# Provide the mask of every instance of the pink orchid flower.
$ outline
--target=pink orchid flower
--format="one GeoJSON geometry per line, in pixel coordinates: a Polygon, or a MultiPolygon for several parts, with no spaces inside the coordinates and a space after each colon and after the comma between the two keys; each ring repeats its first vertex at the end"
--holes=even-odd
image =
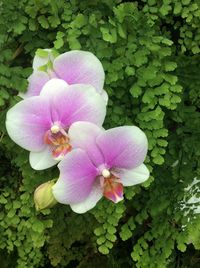
{"type": "Polygon", "coordinates": [[[33,67],[34,71],[32,75],[28,78],[29,84],[27,93],[21,96],[25,98],[39,95],[42,88],[46,82],[53,78],[57,78],[61,79],[65,81],[70,85],[75,84],[85,84],[92,85],[97,91],[105,99],[106,103],[108,99],[107,93],[103,90],[103,86],[105,78],[103,67],[101,63],[95,55],[90,52],[84,51],[73,50],[69,52],[64,53],[58,56],[50,49],[44,49],[45,54],[46,52],[46,57],[35,56],[33,62],[33,67]]]}
{"type": "Polygon", "coordinates": [[[30,151],[30,163],[33,168],[37,170],[40,170],[48,168],[56,164],[66,154],[72,149],[69,136],[67,132],[71,124],[77,121],[88,121],[101,126],[104,120],[106,113],[106,105],[101,97],[91,85],[78,84],[74,85],[68,85],[65,81],[58,79],[52,79],[46,83],[39,95],[23,100],[10,109],[7,114],[6,127],[9,135],[13,141],[26,150],[30,151]]]}
{"type": "Polygon", "coordinates": [[[73,211],[77,213],[83,213],[93,208],[96,204],[103,196],[111,200],[116,203],[123,199],[123,187],[135,185],[143,182],[149,178],[149,171],[143,163],[147,153],[147,149],[148,145],[146,136],[138,127],[132,126],[126,126],[105,130],[89,122],[76,122],[70,127],[69,132],[72,146],[76,148],[67,155],[64,158],[59,164],[60,176],[58,180],[52,188],[53,195],[58,202],[70,205],[73,211]]]}

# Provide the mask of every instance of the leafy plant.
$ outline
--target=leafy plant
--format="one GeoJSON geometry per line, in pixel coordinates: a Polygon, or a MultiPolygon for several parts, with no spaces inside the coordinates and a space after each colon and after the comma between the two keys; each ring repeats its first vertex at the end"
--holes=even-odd
{"type": "Polygon", "coordinates": [[[23,268],[50,267],[145,267],[155,268],[170,267],[197,267],[199,256],[199,234],[200,226],[199,215],[194,213],[191,204],[183,205],[194,193],[185,190],[193,181],[195,177],[199,178],[200,134],[199,130],[200,120],[199,111],[200,107],[199,38],[200,9],[199,2],[190,0],[176,1],[170,0],[166,1],[142,0],[144,1],[98,0],[88,1],[22,0],[18,1],[2,0],[0,4],[0,120],[0,157],[1,161],[0,180],[0,243],[2,266],[23,268]],[[39,172],[32,170],[28,162],[28,153],[20,148],[11,141],[6,132],[4,123],[7,110],[19,100],[18,93],[27,91],[27,77],[31,74],[32,59],[37,49],[54,47],[61,53],[68,50],[79,49],[93,52],[102,62],[106,73],[105,89],[109,95],[108,111],[105,124],[106,128],[124,125],[137,125],[148,135],[149,149],[146,163],[151,173],[150,179],[141,186],[127,188],[125,192],[125,200],[117,205],[101,200],[96,208],[84,215],[77,215],[66,206],[59,206],[40,213],[36,212],[33,201],[33,192],[38,185],[57,176],[57,168],[39,172]]]}

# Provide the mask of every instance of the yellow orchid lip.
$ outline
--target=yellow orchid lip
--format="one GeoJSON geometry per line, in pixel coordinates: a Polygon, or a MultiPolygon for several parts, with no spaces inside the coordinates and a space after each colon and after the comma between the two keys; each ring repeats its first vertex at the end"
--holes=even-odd
{"type": "Polygon", "coordinates": [[[66,143],[66,144],[58,146],[52,150],[52,155],[55,160],[60,160],[58,161],[62,160],[65,155],[72,150],[72,148],[70,144],[66,143]]]}

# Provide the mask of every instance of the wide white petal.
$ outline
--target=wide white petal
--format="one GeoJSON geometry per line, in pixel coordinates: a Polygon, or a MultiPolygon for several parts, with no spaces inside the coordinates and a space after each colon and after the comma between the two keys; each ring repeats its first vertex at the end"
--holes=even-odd
{"type": "Polygon", "coordinates": [[[141,165],[133,169],[127,170],[129,169],[119,169],[113,172],[114,174],[115,175],[120,178],[120,180],[124,186],[131,186],[139,184],[144,182],[148,179],[150,174],[149,175],[149,171],[147,168],[145,164],[141,164],[141,165]]]}
{"type": "Polygon", "coordinates": [[[108,103],[108,100],[109,98],[107,93],[104,89],[101,94],[101,96],[105,102],[107,106],[108,103]]]}
{"type": "Polygon", "coordinates": [[[55,78],[53,78],[47,82],[43,87],[40,93],[40,96],[48,97],[52,97],[58,94],[58,91],[67,90],[68,86],[68,85],[64,80],[55,78]]]}
{"type": "Polygon", "coordinates": [[[83,201],[79,203],[73,204],[70,205],[72,210],[77,213],[81,214],[87,212],[89,210],[90,210],[95,207],[98,201],[102,198],[103,194],[102,189],[98,180],[94,185],[92,189],[92,190],[87,198],[83,201]]]}
{"type": "Polygon", "coordinates": [[[51,154],[49,147],[46,147],[45,149],[39,152],[30,152],[29,159],[31,167],[36,170],[43,170],[51,167],[57,164],[59,162],[55,160],[54,160],[51,154]]]}

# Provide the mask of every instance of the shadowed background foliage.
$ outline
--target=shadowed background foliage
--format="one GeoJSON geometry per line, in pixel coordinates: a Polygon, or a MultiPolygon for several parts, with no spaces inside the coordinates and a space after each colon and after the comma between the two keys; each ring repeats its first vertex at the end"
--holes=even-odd
{"type": "Polygon", "coordinates": [[[0,268],[35,268],[39,267],[116,268],[124,267],[151,268],[199,267],[200,250],[200,219],[190,204],[183,204],[199,190],[197,186],[194,192],[184,190],[200,173],[200,112],[200,2],[196,0],[150,0],[132,1],[110,0],[64,0],[1,0],[0,5],[0,159],[0,268]],[[27,78],[30,74],[33,56],[38,48],[53,48],[61,53],[73,49],[79,49],[91,51],[100,59],[104,67],[106,75],[105,89],[109,95],[108,111],[105,123],[106,128],[129,124],[139,126],[148,136],[149,150],[146,163],[151,173],[150,179],[141,186],[126,188],[124,201],[114,205],[106,200],[101,200],[93,210],[83,215],[74,214],[68,206],[60,205],[39,213],[35,211],[33,200],[34,189],[41,183],[57,177],[58,173],[56,167],[42,172],[36,172],[30,168],[28,161],[28,153],[20,148],[11,141],[6,132],[4,123],[7,110],[19,100],[18,93],[27,90],[27,78]]]}

